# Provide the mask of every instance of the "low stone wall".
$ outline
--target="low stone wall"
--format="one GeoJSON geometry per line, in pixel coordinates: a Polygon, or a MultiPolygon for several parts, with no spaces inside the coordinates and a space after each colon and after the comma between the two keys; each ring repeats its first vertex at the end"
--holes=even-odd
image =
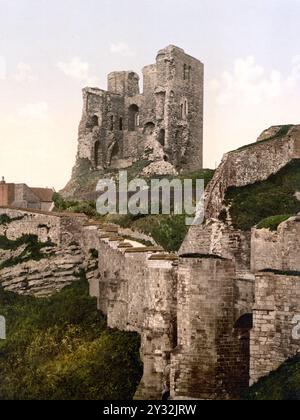
{"type": "Polygon", "coordinates": [[[0,225],[0,236],[6,236],[8,239],[15,240],[23,235],[29,234],[37,236],[40,242],[45,242],[50,241],[58,245],[65,243],[71,240],[75,241],[80,239],[82,227],[89,220],[85,215],[75,214],[45,212],[34,210],[33,211],[6,207],[0,207],[0,215],[6,215],[11,219],[10,223],[0,225]]]}
{"type": "Polygon", "coordinates": [[[275,370],[285,361],[289,358],[296,355],[300,350],[300,276],[272,273],[261,273],[256,275],[255,298],[255,306],[253,312],[253,328],[251,332],[251,383],[255,383],[257,380],[275,370]]]}

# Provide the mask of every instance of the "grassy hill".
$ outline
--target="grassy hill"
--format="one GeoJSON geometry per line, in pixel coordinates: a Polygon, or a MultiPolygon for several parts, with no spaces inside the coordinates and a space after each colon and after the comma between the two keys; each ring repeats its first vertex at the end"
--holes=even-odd
{"type": "Polygon", "coordinates": [[[6,317],[7,325],[7,340],[0,342],[0,400],[114,400],[131,399],[141,378],[142,368],[139,357],[140,340],[137,334],[117,331],[108,329],[104,319],[96,308],[96,301],[88,296],[88,283],[83,279],[50,298],[36,299],[32,297],[25,297],[6,292],[0,288],[0,314],[6,317]]]}

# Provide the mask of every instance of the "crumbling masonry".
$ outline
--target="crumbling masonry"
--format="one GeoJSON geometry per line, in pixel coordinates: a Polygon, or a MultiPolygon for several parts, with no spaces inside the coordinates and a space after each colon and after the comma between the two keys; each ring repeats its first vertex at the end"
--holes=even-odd
{"type": "Polygon", "coordinates": [[[85,161],[91,170],[121,169],[129,167],[137,161],[144,160],[152,165],[152,170],[156,173],[159,163],[163,164],[164,172],[171,173],[182,170],[190,171],[202,168],[203,136],[203,63],[188,55],[181,48],[170,46],[158,52],[155,64],[147,66],[143,69],[143,93],[140,93],[139,80],[139,75],[132,71],[113,72],[108,75],[108,91],[95,88],[84,88],[83,93],[84,104],[82,118],[79,129],[79,137],[77,161],[74,171],[85,161]]]}

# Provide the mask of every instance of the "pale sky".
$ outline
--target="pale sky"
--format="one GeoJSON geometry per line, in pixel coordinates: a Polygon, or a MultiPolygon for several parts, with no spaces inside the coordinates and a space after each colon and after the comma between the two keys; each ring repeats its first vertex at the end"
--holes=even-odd
{"type": "Polygon", "coordinates": [[[225,152],[254,141],[263,130],[271,125],[300,123],[300,0],[70,0],[0,0],[0,175],[4,175],[8,182],[25,182],[32,186],[53,186],[58,190],[69,180],[77,149],[77,131],[82,109],[81,89],[88,85],[106,88],[106,74],[114,70],[133,70],[140,73],[143,66],[155,62],[156,51],[173,43],[205,63],[205,111],[204,166],[214,168],[225,152]]]}

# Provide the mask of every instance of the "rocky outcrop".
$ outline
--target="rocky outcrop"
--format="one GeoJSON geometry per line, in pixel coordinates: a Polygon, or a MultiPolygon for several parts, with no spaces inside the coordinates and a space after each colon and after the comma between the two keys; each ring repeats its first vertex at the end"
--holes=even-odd
{"type": "Polygon", "coordinates": [[[276,173],[294,159],[300,159],[300,125],[292,127],[286,135],[272,138],[269,140],[260,141],[237,150],[226,154],[223,159],[207,189],[206,194],[206,201],[205,205],[207,218],[218,218],[223,208],[225,195],[229,187],[240,187],[252,184],[261,181],[267,180],[271,175],[276,173]]]}
{"type": "MultiPolygon", "coordinates": [[[[0,272],[0,284],[6,290],[24,295],[32,295],[38,297],[42,297],[54,294],[66,286],[71,284],[79,279],[80,271],[84,269],[84,259],[82,255],[81,248],[77,245],[70,245],[64,248],[56,247],[48,247],[43,249],[41,260],[31,260],[4,268],[0,272]]],[[[1,261],[18,256],[24,248],[24,246],[13,252],[9,251],[0,255],[1,261]]]]}

